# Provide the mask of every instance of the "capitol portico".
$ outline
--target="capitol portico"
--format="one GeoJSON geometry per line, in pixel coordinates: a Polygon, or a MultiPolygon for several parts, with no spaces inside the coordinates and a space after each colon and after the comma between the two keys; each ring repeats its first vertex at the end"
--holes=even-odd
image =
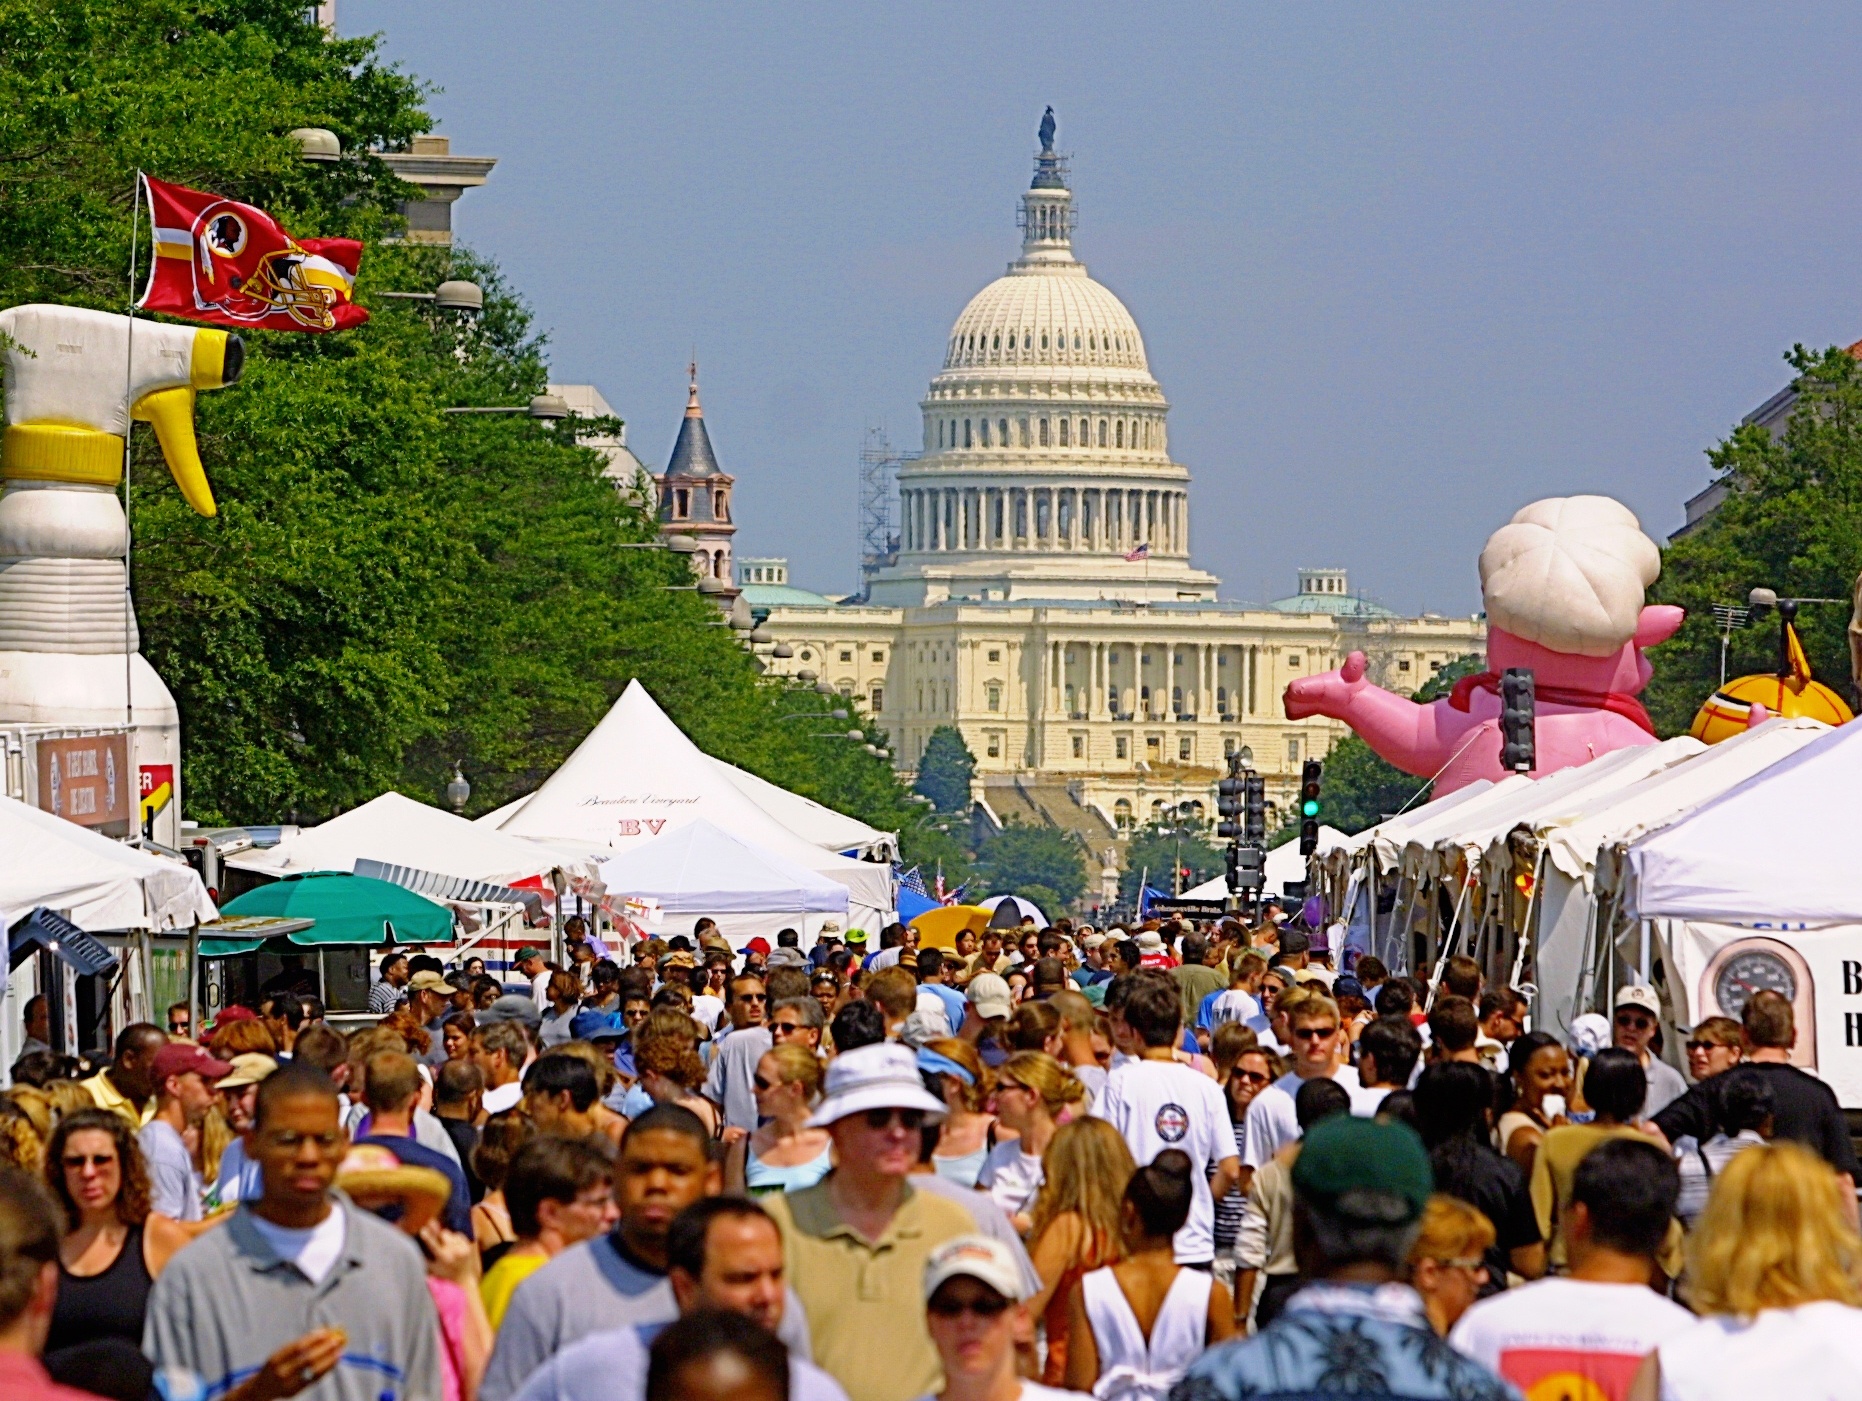
{"type": "Polygon", "coordinates": [[[1303,758],[1323,755],[1344,728],[1326,719],[1286,720],[1279,695],[1291,678],[1331,669],[1352,649],[1366,651],[1373,679],[1398,690],[1414,689],[1447,662],[1485,645],[1479,618],[1401,617],[1353,594],[1344,569],[1303,570],[1294,596],[1254,606],[1218,600],[1219,579],[1191,564],[1190,470],[1169,456],[1168,403],[1148,367],[1143,338],[1129,311],[1073,254],[1074,207],[1048,113],[1031,187],[1022,195],[1020,256],[962,310],[946,342],[942,364],[923,400],[923,454],[899,469],[897,551],[870,576],[864,599],[837,601],[790,586],[781,560],[741,561],[742,596],[793,654],[771,668],[812,672],[869,709],[890,736],[900,767],[914,766],[936,726],[956,725],[978,760],[979,794],[996,812],[1072,827],[1088,839],[1153,818],[1174,802],[1199,803],[1213,817],[1213,788],[1229,753],[1246,746],[1276,803],[1291,797],[1303,758]]]}

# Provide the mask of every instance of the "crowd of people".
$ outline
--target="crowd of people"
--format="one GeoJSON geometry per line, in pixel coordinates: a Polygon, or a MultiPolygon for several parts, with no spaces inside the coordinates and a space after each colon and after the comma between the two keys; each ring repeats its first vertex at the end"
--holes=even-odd
{"type": "Polygon", "coordinates": [[[196,1029],[185,1004],[123,1031],[96,1067],[31,1045],[0,1100],[0,1396],[221,1401],[921,1401],[1034,1401],[1074,1391],[1113,1401],[1228,1401],[1263,1395],[1677,1400],[1862,1396],[1862,1262],[1853,1143],[1833,1093],[1793,1061],[1795,1008],[1769,990],[1666,1047],[1658,992],[1630,985],[1563,1037],[1529,1028],[1529,1001],[1461,956],[1414,977],[1362,956],[1341,970],[1314,935],[1269,906],[1259,923],[986,929],[936,950],[902,926],[803,946],[795,930],[734,945],[705,920],[688,936],[610,942],[572,919],[560,965],[524,946],[505,973],[403,949],[381,958],[365,1024],[342,1035],[306,991],[284,988],[196,1029]]]}

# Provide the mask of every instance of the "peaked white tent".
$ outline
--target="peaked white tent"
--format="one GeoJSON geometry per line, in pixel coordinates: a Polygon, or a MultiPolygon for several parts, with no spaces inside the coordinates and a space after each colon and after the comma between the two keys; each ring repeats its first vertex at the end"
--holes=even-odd
{"type": "Polygon", "coordinates": [[[893,860],[898,855],[896,834],[885,832],[803,796],[791,792],[748,771],[706,755],[718,771],[774,819],[795,834],[826,850],[893,860]]]}
{"type": "Polygon", "coordinates": [[[670,719],[636,679],[566,761],[497,829],[513,836],[580,843],[590,853],[629,849],[702,818],[750,845],[833,880],[850,891],[849,921],[874,931],[889,918],[893,907],[889,865],[852,860],[820,847],[788,829],[729,779],[670,719]]]}
{"type": "Polygon", "coordinates": [[[506,886],[561,870],[567,878],[593,880],[596,862],[591,858],[571,859],[530,841],[480,825],[390,790],[358,807],[301,832],[273,847],[241,853],[228,858],[227,864],[275,876],[317,871],[355,871],[357,861],[374,861],[428,873],[506,886]]]}
{"type": "Polygon", "coordinates": [[[825,915],[848,915],[848,888],[803,866],[740,839],[702,818],[603,860],[599,871],[610,901],[634,899],[655,903],[663,916],[684,921],[699,916],[712,916],[726,935],[740,943],[759,934],[769,936],[785,925],[796,927],[810,943],[825,915]]]}
{"type": "MultiPolygon", "coordinates": [[[[1283,894],[1287,883],[1307,880],[1307,859],[1299,853],[1298,841],[1288,841],[1268,852],[1264,867],[1264,891],[1275,896],[1283,894]]],[[[1228,897],[1225,873],[1185,891],[1180,899],[1219,900],[1228,897]]],[[[1320,825],[1317,853],[1321,858],[1351,841],[1347,834],[1329,825],[1320,825]]]]}
{"type": "Polygon", "coordinates": [[[218,912],[193,868],[121,843],[9,797],[0,797],[0,928],[41,905],[61,913],[83,929],[94,931],[146,930],[156,934],[218,919],[218,912]]]}

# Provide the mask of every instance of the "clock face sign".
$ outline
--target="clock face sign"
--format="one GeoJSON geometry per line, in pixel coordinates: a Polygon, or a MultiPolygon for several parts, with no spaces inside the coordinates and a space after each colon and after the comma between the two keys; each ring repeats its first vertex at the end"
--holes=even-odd
{"type": "Polygon", "coordinates": [[[1725,1015],[1735,1018],[1740,1017],[1749,998],[1758,991],[1772,991],[1795,1003],[1798,991],[1796,974],[1785,959],[1762,948],[1748,948],[1733,955],[1721,966],[1714,981],[1714,996],[1725,1015]]]}

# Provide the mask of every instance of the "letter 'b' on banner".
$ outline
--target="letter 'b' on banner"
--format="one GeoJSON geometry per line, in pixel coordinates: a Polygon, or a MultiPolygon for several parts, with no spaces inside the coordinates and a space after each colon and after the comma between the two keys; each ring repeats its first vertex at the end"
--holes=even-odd
{"type": "Polygon", "coordinates": [[[296,240],[263,210],[229,199],[143,177],[149,202],[156,254],[138,308],[231,327],[273,330],[323,332],[363,325],[370,313],[352,303],[353,287],[362,251],[361,242],[342,238],[296,240]]]}

